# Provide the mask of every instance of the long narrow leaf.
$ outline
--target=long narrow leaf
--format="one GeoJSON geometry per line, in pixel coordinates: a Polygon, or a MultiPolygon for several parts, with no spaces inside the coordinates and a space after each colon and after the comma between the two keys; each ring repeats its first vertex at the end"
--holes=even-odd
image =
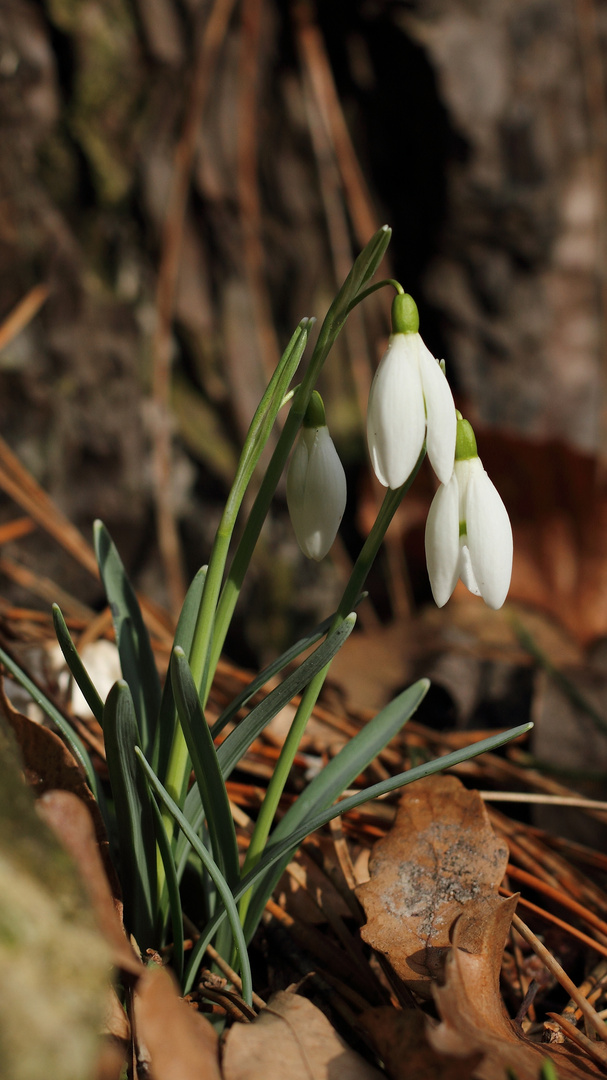
{"type": "MultiPolygon", "coordinates": [[[[367,723],[357,735],[346,743],[339,752],[308,785],[287,812],[272,833],[271,842],[273,846],[297,830],[302,824],[332,805],[360,773],[364,771],[380,752],[402,728],[417,709],[426,695],[430,685],[429,679],[422,679],[404,691],[367,723]]],[[[284,869],[285,862],[280,862],[259,884],[250,901],[245,924],[245,933],[249,938],[254,933],[267,899],[273,890],[284,869]]]]}
{"type": "MultiPolygon", "coordinates": [[[[152,757],[152,766],[159,777],[164,780],[174,738],[176,737],[176,710],[171,679],[167,678],[164,682],[154,749],[152,757]]],[[[180,646],[189,659],[197,617],[206,578],[207,566],[202,566],[195,575],[188,589],[179,617],[173,642],[173,647],[180,646]]],[[[184,769],[187,783],[188,770],[184,769]]]]}
{"type": "Polygon", "coordinates": [[[355,624],[356,614],[350,613],[329,637],[289,676],[249,713],[247,717],[231,732],[216,751],[225,780],[246,751],[264,728],[283,707],[310,682],[312,678],[328,664],[350,635],[355,624]]]}
{"type": "MultiPolygon", "coordinates": [[[[280,711],[333,657],[352,631],[356,617],[352,612],[339,626],[334,633],[289,676],[262,701],[251,712],[217,749],[217,757],[225,780],[253,742],[267,725],[280,711]]],[[[187,795],[184,806],[184,814],[195,832],[200,828],[204,814],[198,785],[194,783],[187,795]]],[[[187,861],[188,847],[185,837],[182,833],[177,842],[175,858],[179,880],[187,861]]]]}
{"type": "Polygon", "coordinates": [[[214,739],[248,702],[268,681],[285,668],[311,647],[326,634],[335,617],[333,613],[300,639],[262,670],[230,703],[223,711],[211,728],[211,733],[214,739]]]}
{"type": "Polygon", "coordinates": [[[59,730],[67,743],[74,756],[84,771],[90,788],[96,798],[99,794],[97,778],[89,755],[84,745],[68,721],[57,708],[36,685],[8,652],[0,647],[0,661],[16,680],[30,695],[36,704],[40,707],[59,730]]]}
{"type": "Polygon", "coordinates": [[[155,946],[156,899],[157,881],[155,828],[148,787],[137,766],[135,747],[141,744],[134,706],[128,684],[122,680],[114,684],[105,704],[103,724],[107,763],[115,806],[119,845],[121,881],[124,894],[126,920],[141,949],[155,946]]]}
{"type": "MultiPolygon", "coordinates": [[[[223,906],[216,924],[216,930],[221,924],[225,916],[229,921],[235,946],[239,957],[244,999],[250,1004],[252,1000],[252,980],[247,948],[234,897],[217,865],[199,838],[193,831],[179,808],[166,791],[146,759],[141,749],[137,746],[136,754],[150,786],[173,816],[187,838],[188,842],[202,863],[215,885],[223,906]]],[[[214,936],[214,932],[206,941],[205,949],[214,936]]],[[[192,986],[193,978],[188,988],[192,986]]]]}
{"type": "MultiPolygon", "coordinates": [[[[182,907],[175,865],[173,858],[171,846],[160,811],[155,800],[151,798],[151,803],[157,842],[163,864],[165,877],[168,908],[170,912],[173,937],[172,963],[179,982],[183,979],[184,956],[184,928],[182,907]]],[[[163,922],[165,917],[164,909],[160,914],[163,922]]]]}
{"type": "MultiPolygon", "coordinates": [[[[422,778],[447,769],[488,751],[492,751],[525,733],[534,726],[530,722],[496,735],[390,778],[345,799],[326,810],[305,821],[295,832],[275,845],[270,843],[260,861],[243,879],[234,893],[234,898],[237,903],[250,888],[257,886],[262,877],[277,863],[287,856],[289,860],[301,842],[312,832],[326,824],[334,818],[365,803],[372,797],[377,797],[422,778]]],[[[188,992],[194,982],[202,956],[225,916],[223,912],[217,912],[212,918],[194,947],[185,975],[184,993],[188,992]]]]}
{"type": "Polygon", "coordinates": [[[179,647],[173,650],[170,666],[170,675],[181,724],[192,762],[210,837],[213,856],[229,885],[233,887],[239,877],[239,856],[235,830],[226,787],[221,771],[215,746],[199,700],[198,692],[184,652],[179,647]]]}
{"type": "Polygon", "coordinates": [[[103,723],[103,702],[96,689],[87,671],[75,646],[60,608],[57,604],[53,604],[52,609],[54,626],[58,642],[67,665],[75,681],[82,693],[94,716],[101,726],[103,723]]]}
{"type": "Polygon", "coordinates": [[[114,543],[102,522],[96,521],[94,527],[94,540],[99,569],[112,614],[117,645],[119,650],[123,675],[130,688],[144,747],[152,746],[160,705],[160,684],[148,632],[143,619],[137,598],[114,543]]]}

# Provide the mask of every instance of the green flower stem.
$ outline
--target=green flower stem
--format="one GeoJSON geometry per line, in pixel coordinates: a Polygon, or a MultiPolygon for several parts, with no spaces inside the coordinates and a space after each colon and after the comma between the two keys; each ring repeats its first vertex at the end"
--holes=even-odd
{"type": "MultiPolygon", "coordinates": [[[[243,875],[254,867],[263,853],[281,796],[309,718],[318,698],[330,666],[326,665],[310,682],[304,692],[290,729],[284,743],[261,806],[242,870],[243,875]]],[[[399,489],[388,489],[374,524],[356,561],[336,612],[333,623],[328,632],[328,637],[350,612],[356,603],[396,510],[415,479],[426,453],[425,445],[410,476],[399,489]]],[[[242,899],[240,906],[240,917],[243,925],[251,895],[250,891],[242,899]]]]}
{"type": "MultiPolygon", "coordinates": [[[[198,689],[204,685],[209,664],[213,625],[231,539],[240,507],[250,480],[268,439],[285,394],[303,354],[313,322],[304,318],[293,335],[255,413],[240,458],[235,478],[226,503],[214,542],[192,640],[189,662],[198,689]]],[[[181,805],[189,767],[189,754],[181,726],[177,724],[164,779],[166,788],[177,803],[181,805]]]]}
{"type": "Polygon", "coordinates": [[[403,287],[396,279],[388,278],[375,283],[359,293],[355,299],[349,305],[347,311],[348,314],[356,305],[373,293],[384,287],[389,286],[393,287],[396,291],[398,295],[404,295],[404,291],[403,287]]]}
{"type": "Polygon", "coordinates": [[[384,226],[375,235],[359,256],[326,315],[306,374],[295,394],[293,404],[247,522],[219,601],[214,627],[211,654],[202,700],[206,701],[247,569],[276,489],[306,411],[313,390],[323,365],[350,311],[372,291],[389,283],[402,291],[402,287],[391,278],[367,289],[363,288],[376,271],[390,241],[391,230],[384,226]]]}

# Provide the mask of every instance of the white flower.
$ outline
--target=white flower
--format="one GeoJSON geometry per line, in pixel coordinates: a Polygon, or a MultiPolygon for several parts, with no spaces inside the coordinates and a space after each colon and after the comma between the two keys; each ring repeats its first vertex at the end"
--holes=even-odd
{"type": "Polygon", "coordinates": [[[417,332],[392,333],[373,380],[368,404],[367,435],[372,465],[381,484],[392,489],[400,487],[412,472],[426,439],[428,457],[439,479],[446,484],[452,474],[455,448],[456,424],[455,406],[448,382],[438,362],[432,355],[417,332]]]}
{"type": "Polygon", "coordinates": [[[441,484],[431,504],[426,526],[425,541],[427,566],[433,595],[437,606],[442,607],[450,597],[459,577],[471,592],[482,597],[489,607],[497,609],[503,605],[510,585],[513,555],[513,542],[511,524],[504,504],[477,455],[455,461],[453,475],[447,484],[441,484]]]}
{"type": "MultiPolygon", "coordinates": [[[[289,466],[287,477],[287,503],[291,519],[299,546],[307,557],[320,561],[326,555],[333,543],[345,509],[347,494],[346,480],[344,470],[326,425],[306,426],[305,420],[289,466]]],[[[313,397],[320,399],[316,392],[313,397]]]]}

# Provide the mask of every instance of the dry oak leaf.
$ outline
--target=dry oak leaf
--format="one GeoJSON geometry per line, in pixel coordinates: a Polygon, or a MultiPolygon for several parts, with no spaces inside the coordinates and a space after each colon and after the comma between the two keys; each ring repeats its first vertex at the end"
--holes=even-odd
{"type": "Polygon", "coordinates": [[[367,1010],[358,1018],[358,1022],[367,1035],[392,1080],[470,1080],[473,1067],[477,1065],[483,1056],[479,1053],[464,1057],[441,1054],[430,1045],[427,1034],[427,1029],[431,1022],[425,1014],[415,1009],[402,1010],[387,1006],[367,1010]]]}
{"type": "Polygon", "coordinates": [[[437,978],[450,945],[450,930],[469,901],[483,895],[496,896],[508,859],[508,850],[493,832],[483,803],[477,792],[469,791],[453,776],[436,775],[419,781],[407,788],[401,798],[395,823],[387,836],[374,846],[369,866],[370,880],[357,888],[357,895],[365,910],[367,922],[361,931],[363,939],[378,951],[384,953],[395,971],[406,984],[420,993],[430,995],[430,983],[437,978]]]}
{"type": "Polygon", "coordinates": [[[253,1023],[233,1026],[226,1038],[222,1064],[224,1080],[292,1080],[380,1080],[381,1074],[343,1041],[335,1031],[323,1013],[307,999],[285,990],[274,995],[253,1023]]]}
{"type": "Polygon", "coordinates": [[[467,904],[453,931],[453,947],[446,960],[443,983],[433,986],[434,998],[442,1022],[436,1027],[427,1026],[427,1037],[430,1044],[438,1053],[463,1057],[475,1052],[483,1052],[482,1060],[471,1072],[471,1080],[496,1080],[507,1075],[507,1069],[511,1069],[519,1080],[538,1080],[543,1059],[550,1058],[553,1062],[560,1080],[585,1080],[592,1077],[604,1076],[604,1072],[584,1055],[557,1045],[535,1045],[527,1039],[519,1026],[508,1017],[500,995],[499,978],[504,946],[518,897],[510,897],[504,900],[498,897],[484,896],[467,904]]]}
{"type": "Polygon", "coordinates": [[[210,1022],[180,997],[176,981],[167,968],[152,966],[146,969],[138,981],[134,995],[133,1020],[133,1031],[137,1047],[138,1060],[149,1080],[221,1080],[217,1035],[210,1022]]]}
{"type": "Polygon", "coordinates": [[[36,802],[37,811],[75,862],[88,895],[98,926],[112,950],[112,961],[114,966],[137,976],[143,971],[143,966],[127,940],[121,920],[121,906],[114,899],[102,860],[89,805],[85,803],[72,791],[52,790],[44,793],[36,802]]]}

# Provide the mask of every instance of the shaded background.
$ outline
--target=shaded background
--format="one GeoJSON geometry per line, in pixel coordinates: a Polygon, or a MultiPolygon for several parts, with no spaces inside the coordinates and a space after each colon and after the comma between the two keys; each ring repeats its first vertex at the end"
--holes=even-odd
{"type": "MultiPolygon", "coordinates": [[[[302,315],[323,315],[361,246],[384,220],[395,229],[387,267],[419,301],[422,334],[434,353],[445,358],[458,405],[477,427],[481,457],[507,502],[516,530],[512,598],[543,619],[541,632],[567,661],[607,630],[607,536],[604,320],[606,152],[604,61],[607,11],[590,0],[442,0],[310,3],[281,0],[5,0],[0,11],[0,319],[28,299],[24,328],[0,353],[0,430],[13,451],[88,538],[94,517],[105,520],[140,588],[154,600],[176,611],[184,583],[206,558],[247,425],[277,357],[302,315]]],[[[342,539],[320,568],[299,556],[280,492],[261,542],[229,649],[244,664],[267,660],[333,607],[381,495],[369,474],[363,431],[368,386],[389,331],[387,290],[356,310],[322,377],[329,424],[348,472],[350,495],[342,539]]],[[[423,472],[397,520],[361,615],[360,654],[386,693],[414,673],[417,654],[453,631],[502,649],[504,628],[461,593],[442,615],[424,607],[430,595],[423,559],[423,525],[434,487],[430,470],[423,472]]],[[[30,572],[28,597],[48,578],[92,607],[102,603],[97,585],[57,544],[35,532],[0,552],[4,596],[20,602],[24,568],[30,572]]],[[[9,498],[0,503],[2,521],[15,517],[9,498]]],[[[353,652],[347,678],[354,678],[361,661],[353,652]]]]}

